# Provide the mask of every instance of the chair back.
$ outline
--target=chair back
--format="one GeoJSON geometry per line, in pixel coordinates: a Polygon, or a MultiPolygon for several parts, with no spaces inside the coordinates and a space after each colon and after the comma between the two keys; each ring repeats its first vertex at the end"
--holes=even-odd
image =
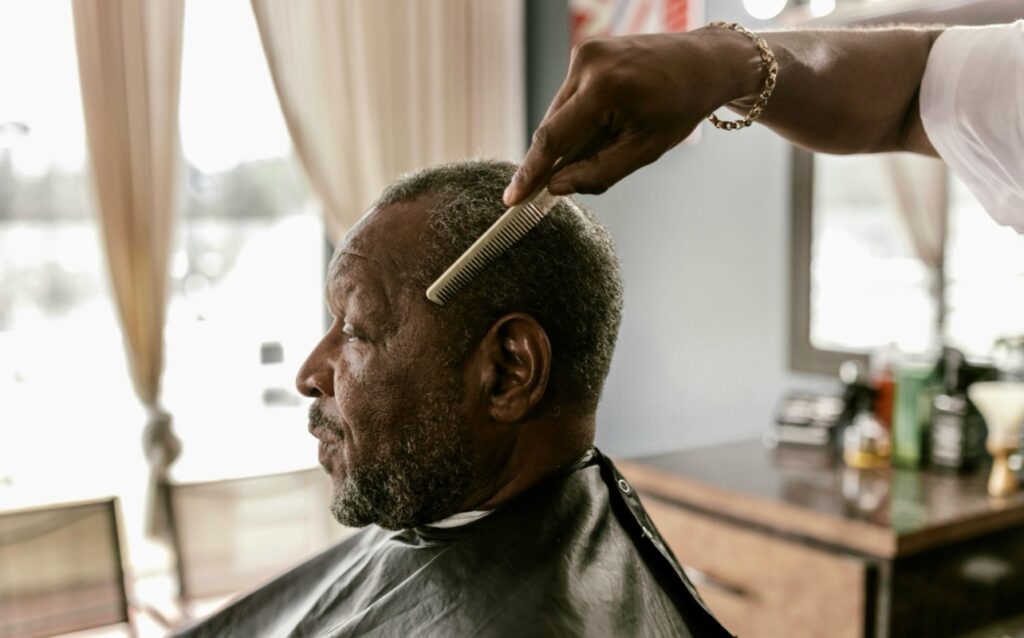
{"type": "Polygon", "coordinates": [[[330,512],[331,486],[329,477],[319,468],[271,475],[209,482],[169,484],[172,525],[177,553],[180,594],[185,602],[248,590],[326,548],[351,531],[335,522],[330,512]]]}
{"type": "Polygon", "coordinates": [[[130,621],[127,589],[122,560],[118,500],[113,497],[101,500],[41,507],[0,513],[0,638],[31,638],[65,633],[130,621]]]}

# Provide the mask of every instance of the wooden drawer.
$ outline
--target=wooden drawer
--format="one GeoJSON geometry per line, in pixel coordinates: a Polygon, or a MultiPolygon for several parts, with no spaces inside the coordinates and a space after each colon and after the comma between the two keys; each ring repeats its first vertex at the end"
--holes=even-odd
{"type": "Polygon", "coordinates": [[[718,619],[731,631],[739,636],[752,638],[859,637],[864,635],[867,574],[867,565],[854,558],[830,553],[719,520],[650,496],[644,496],[643,503],[658,529],[692,578],[699,592],[718,619]]]}

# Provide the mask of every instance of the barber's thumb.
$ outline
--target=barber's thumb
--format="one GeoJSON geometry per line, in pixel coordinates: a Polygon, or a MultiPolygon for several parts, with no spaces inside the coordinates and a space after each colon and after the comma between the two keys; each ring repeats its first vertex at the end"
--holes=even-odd
{"type": "Polygon", "coordinates": [[[530,186],[527,182],[527,176],[521,167],[515,173],[506,188],[503,194],[503,200],[506,206],[510,206],[520,202],[530,193],[530,186]]]}

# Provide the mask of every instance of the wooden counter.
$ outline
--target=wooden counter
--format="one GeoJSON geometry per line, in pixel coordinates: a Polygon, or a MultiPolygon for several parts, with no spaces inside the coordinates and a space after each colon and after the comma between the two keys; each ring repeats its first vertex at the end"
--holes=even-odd
{"type": "Polygon", "coordinates": [[[640,495],[654,520],[712,608],[733,632],[754,636],[954,636],[1024,610],[1024,493],[997,500],[985,494],[986,467],[964,474],[935,471],[890,470],[862,471],[847,468],[819,450],[792,449],[766,450],[757,440],[616,462],[640,495]]]}

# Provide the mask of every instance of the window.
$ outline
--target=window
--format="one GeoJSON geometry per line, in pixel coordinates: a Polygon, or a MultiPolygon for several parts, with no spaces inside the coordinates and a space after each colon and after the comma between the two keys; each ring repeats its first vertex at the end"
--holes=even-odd
{"type": "MultiPolygon", "coordinates": [[[[936,274],[915,251],[899,212],[899,204],[894,193],[893,176],[885,162],[871,156],[844,157],[819,155],[814,160],[813,212],[811,266],[811,342],[815,347],[827,350],[865,351],[895,342],[902,350],[917,352],[926,350],[935,339],[938,307],[933,291],[936,274]]],[[[932,159],[903,157],[901,161],[936,162],[932,159]]],[[[905,188],[923,188],[922,184],[906,184],[905,188]]]]}
{"type": "Polygon", "coordinates": [[[140,471],[142,464],[138,434],[144,417],[133,397],[109,289],[98,228],[94,217],[85,168],[85,145],[70,3],[0,3],[0,476],[15,503],[26,500],[69,499],[108,492],[125,471],[140,471]],[[102,459],[124,456],[127,462],[104,473],[102,459]]]}
{"type": "Polygon", "coordinates": [[[963,183],[954,178],[950,181],[949,232],[946,261],[946,297],[945,325],[947,340],[968,352],[984,353],[988,351],[994,336],[1024,335],[1024,238],[1008,228],[998,226],[985,212],[963,183]]]}
{"type": "Polygon", "coordinates": [[[165,400],[187,449],[173,471],[182,479],[201,480],[291,469],[316,462],[293,381],[297,369],[322,332],[323,226],[295,159],[262,50],[250,4],[245,0],[188,3],[185,16],[180,114],[183,153],[186,164],[183,211],[171,267],[172,287],[166,333],[165,400]]]}
{"type": "MultiPolygon", "coordinates": [[[[174,471],[185,479],[257,474],[315,464],[314,442],[305,431],[305,417],[293,388],[294,371],[322,332],[323,226],[292,153],[248,1],[224,0],[216,3],[189,3],[186,9],[181,87],[182,193],[172,258],[163,397],[186,449],[174,471]]],[[[159,553],[142,541],[146,465],[140,441],[145,417],[132,391],[90,193],[70,3],[7,3],[0,3],[0,489],[5,503],[27,503],[115,494],[121,496],[129,550],[136,569],[156,566],[159,553]]]]}
{"type": "MultiPolygon", "coordinates": [[[[1024,334],[1024,237],[994,222],[960,182],[939,161],[921,157],[882,155],[845,157],[818,155],[794,148],[792,167],[790,364],[793,369],[834,375],[843,359],[864,358],[869,350],[894,343],[904,350],[917,353],[944,342],[974,355],[988,355],[995,338],[1024,334]]],[[[1020,3],[965,0],[940,7],[928,2],[876,3],[845,12],[839,11],[808,26],[856,26],[935,23],[973,25],[1011,22],[1024,16],[1020,3]]]]}
{"type": "Polygon", "coordinates": [[[796,149],[794,157],[793,324],[791,363],[797,369],[834,374],[840,361],[892,344],[907,353],[923,353],[942,343],[962,349],[970,355],[988,356],[996,338],[1024,334],[1024,238],[994,222],[961,182],[938,160],[905,154],[844,157],[812,154],[796,149]]]}

